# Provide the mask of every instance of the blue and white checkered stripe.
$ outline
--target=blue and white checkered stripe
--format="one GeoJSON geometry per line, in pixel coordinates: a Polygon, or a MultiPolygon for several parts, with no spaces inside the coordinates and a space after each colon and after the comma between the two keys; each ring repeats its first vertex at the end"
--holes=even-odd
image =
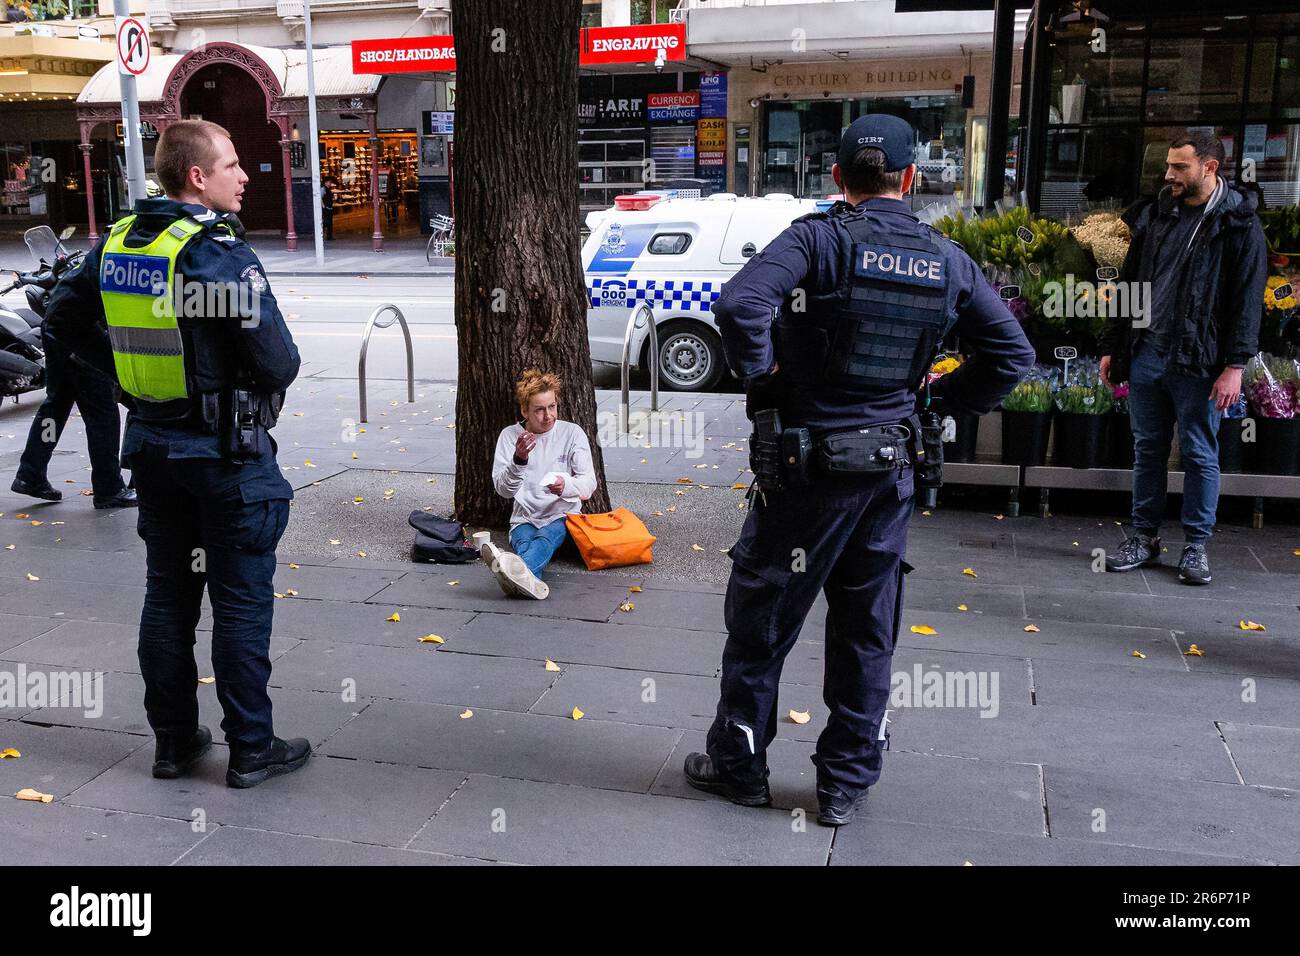
{"type": "Polygon", "coordinates": [[[657,310],[708,312],[712,304],[719,296],[723,283],[719,281],[700,280],[629,279],[609,277],[591,277],[588,281],[589,306],[596,308],[604,306],[634,308],[644,302],[657,310]]]}

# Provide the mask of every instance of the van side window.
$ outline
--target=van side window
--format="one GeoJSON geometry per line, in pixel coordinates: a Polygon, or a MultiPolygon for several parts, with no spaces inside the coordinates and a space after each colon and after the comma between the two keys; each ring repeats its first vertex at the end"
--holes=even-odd
{"type": "Polygon", "coordinates": [[[660,255],[680,255],[687,250],[691,242],[691,236],[686,233],[665,233],[654,236],[648,245],[648,250],[651,254],[660,255]]]}

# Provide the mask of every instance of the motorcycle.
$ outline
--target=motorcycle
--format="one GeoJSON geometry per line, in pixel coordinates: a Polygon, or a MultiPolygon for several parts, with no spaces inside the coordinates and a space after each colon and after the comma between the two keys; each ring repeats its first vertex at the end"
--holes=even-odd
{"type": "Polygon", "coordinates": [[[19,395],[45,388],[45,354],[41,330],[50,293],[61,277],[80,263],[85,252],[68,252],[62,243],[76,231],[70,226],[57,236],[49,226],[41,226],[25,231],[24,240],[37,265],[34,270],[26,272],[14,270],[15,282],[0,290],[0,297],[20,287],[24,291],[29,308],[0,305],[0,398],[11,396],[17,401],[19,395]]]}

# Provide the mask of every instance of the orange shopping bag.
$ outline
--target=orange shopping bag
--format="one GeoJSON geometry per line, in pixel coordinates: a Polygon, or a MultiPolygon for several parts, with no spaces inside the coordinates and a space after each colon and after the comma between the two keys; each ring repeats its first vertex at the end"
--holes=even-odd
{"type": "Polygon", "coordinates": [[[589,570],[646,563],[652,562],[651,547],[656,539],[637,516],[626,508],[619,508],[612,512],[593,514],[574,513],[566,515],[566,526],[589,570]]]}

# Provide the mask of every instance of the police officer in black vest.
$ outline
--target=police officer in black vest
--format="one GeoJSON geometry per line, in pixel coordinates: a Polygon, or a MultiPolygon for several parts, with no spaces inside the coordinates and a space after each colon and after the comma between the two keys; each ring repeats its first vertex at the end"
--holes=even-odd
{"type": "Polygon", "coordinates": [[[300,357],[256,256],[245,242],[237,217],[247,180],[227,131],[211,122],[173,122],[158,140],[154,165],[168,197],[142,199],[53,291],[46,330],[82,363],[100,369],[117,381],[131,403],[121,455],[136,479],[139,505],[138,531],[146,545],[147,587],[141,619],[139,653],[147,716],[156,736],[154,777],[181,777],[211,747],[211,732],[198,723],[195,631],[206,586],[212,610],[212,665],[230,754],[226,784],[242,789],[303,766],[312,751],[306,738],[283,740],[273,734],[269,647],[274,599],[275,548],[287,524],[292,488],[279,471],[270,432],[286,389],[298,373],[300,357]]]}
{"type": "Polygon", "coordinates": [[[942,453],[936,428],[923,429],[920,415],[942,403],[946,410],[986,413],[1011,389],[1035,358],[1022,329],[963,250],[917,220],[904,198],[915,178],[913,130],[899,117],[875,114],[858,118],[843,134],[832,176],[846,198],[828,211],[799,218],[726,284],[713,308],[730,368],[746,382],[748,414],[755,421],[750,460],[756,475],[751,511],[731,555],[734,564],[724,603],[728,636],[722,660],[721,697],[704,754],[688,754],[684,769],[689,784],[749,807],[770,804],[765,750],[777,734],[777,692],[782,666],[820,590],[827,596],[824,698],[831,714],[816,747],[818,822],[833,827],[849,822],[868,788],[878,780],[888,736],[884,723],[903,596],[907,529],[919,477],[932,479],[942,453]],[[970,360],[935,383],[929,409],[918,408],[917,393],[940,342],[954,331],[970,360]]]}

